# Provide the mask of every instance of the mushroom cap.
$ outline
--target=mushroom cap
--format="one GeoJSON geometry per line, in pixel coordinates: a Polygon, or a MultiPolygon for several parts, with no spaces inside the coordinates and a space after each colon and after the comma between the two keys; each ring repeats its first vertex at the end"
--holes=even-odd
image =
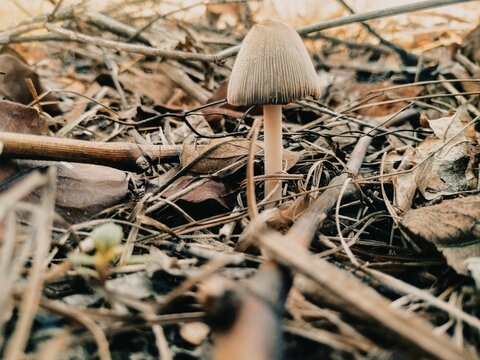
{"type": "Polygon", "coordinates": [[[254,26],[244,39],[233,68],[229,82],[227,94],[227,102],[233,105],[276,104],[284,104],[303,99],[310,96],[317,98],[320,94],[316,72],[309,55],[298,33],[291,27],[281,22],[268,20],[254,26]]]}

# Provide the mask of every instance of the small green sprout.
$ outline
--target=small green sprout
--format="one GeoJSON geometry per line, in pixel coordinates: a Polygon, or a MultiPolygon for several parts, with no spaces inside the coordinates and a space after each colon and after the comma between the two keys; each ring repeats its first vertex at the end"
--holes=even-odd
{"type": "Polygon", "coordinates": [[[92,266],[97,270],[101,282],[104,283],[108,276],[108,270],[110,265],[121,253],[123,249],[121,242],[123,234],[122,229],[120,226],[113,223],[105,223],[95,228],[91,233],[91,237],[94,242],[95,252],[93,255],[83,254],[71,254],[69,257],[74,264],[92,266]]]}

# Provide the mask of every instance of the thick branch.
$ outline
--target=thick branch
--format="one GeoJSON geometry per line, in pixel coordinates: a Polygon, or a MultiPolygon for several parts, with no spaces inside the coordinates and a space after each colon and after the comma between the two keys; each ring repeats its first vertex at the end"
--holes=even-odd
{"type": "Polygon", "coordinates": [[[143,156],[150,159],[153,164],[161,162],[177,161],[181,150],[180,146],[139,145],[133,143],[123,142],[107,143],[58,138],[42,136],[3,132],[0,132],[0,144],[3,144],[3,148],[0,152],[0,158],[63,161],[86,163],[109,166],[125,170],[133,170],[137,169],[136,160],[143,156]]]}

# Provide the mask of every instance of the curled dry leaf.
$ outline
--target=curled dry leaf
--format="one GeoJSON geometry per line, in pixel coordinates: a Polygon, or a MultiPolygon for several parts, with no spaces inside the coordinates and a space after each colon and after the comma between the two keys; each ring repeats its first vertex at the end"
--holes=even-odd
{"type": "MultiPolygon", "coordinates": [[[[233,166],[224,175],[232,174],[245,164],[239,161],[247,156],[249,151],[250,140],[242,139],[224,138],[226,139],[213,139],[205,146],[201,146],[188,145],[184,146],[183,150],[180,156],[180,163],[182,168],[188,167],[189,172],[199,174],[212,174],[228,167],[233,166]],[[232,165],[238,163],[236,167],[232,165]]],[[[283,157],[286,162],[286,171],[295,165],[299,158],[299,154],[288,150],[283,150],[283,157]]],[[[263,143],[257,141],[256,150],[257,154],[263,152],[263,143]]]]}
{"type": "Polygon", "coordinates": [[[480,194],[463,198],[443,201],[442,203],[435,205],[408,211],[401,223],[402,227],[408,234],[434,244],[438,250],[442,252],[450,266],[455,269],[458,273],[467,274],[467,268],[468,258],[480,257],[480,194]]]}
{"type": "Polygon", "coordinates": [[[444,195],[450,195],[463,191],[474,190],[478,182],[473,170],[477,159],[478,151],[476,135],[473,126],[466,126],[471,121],[465,109],[461,108],[452,116],[445,117],[434,120],[428,120],[429,125],[435,134],[427,138],[416,148],[407,148],[404,153],[399,166],[394,169],[394,163],[399,160],[398,153],[391,153],[387,159],[387,172],[405,172],[393,177],[393,182],[395,186],[395,205],[402,211],[406,211],[410,208],[417,188],[425,199],[432,200],[444,195]]]}

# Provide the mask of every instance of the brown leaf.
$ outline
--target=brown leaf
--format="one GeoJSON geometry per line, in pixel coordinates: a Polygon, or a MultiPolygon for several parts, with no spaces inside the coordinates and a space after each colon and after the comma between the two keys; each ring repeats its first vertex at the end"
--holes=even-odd
{"type": "MultiPolygon", "coordinates": [[[[215,102],[221,100],[226,99],[227,95],[228,83],[228,79],[227,81],[222,82],[212,95],[207,101],[207,103],[215,102]]],[[[240,113],[244,113],[251,107],[247,106],[235,106],[227,103],[221,107],[227,109],[240,113]]],[[[263,115],[263,107],[259,105],[255,105],[248,114],[253,115],[263,115]]]]}
{"type": "Polygon", "coordinates": [[[69,219],[75,223],[88,219],[99,212],[117,203],[125,197],[128,189],[128,182],[125,173],[119,170],[103,166],[73,163],[65,164],[58,164],[58,172],[56,206],[58,210],[65,218],[69,219]]]}
{"type": "Polygon", "coordinates": [[[127,91],[128,90],[133,93],[150,98],[155,104],[165,104],[173,96],[174,88],[172,81],[162,74],[146,74],[141,71],[131,67],[131,72],[125,72],[119,75],[119,80],[127,91]]]}
{"type": "MultiPolygon", "coordinates": [[[[193,132],[190,127],[185,123],[184,123],[169,133],[171,143],[178,144],[193,144],[197,142],[196,137],[192,136],[193,132]]],[[[188,116],[188,121],[192,128],[194,128],[198,133],[210,136],[214,134],[211,127],[203,115],[197,115],[196,114],[188,116]]]]}
{"type": "MultiPolygon", "coordinates": [[[[39,135],[43,135],[46,130],[46,123],[44,118],[40,116],[37,110],[31,107],[8,101],[0,100],[0,131],[20,133],[39,135]]],[[[17,165],[13,164],[12,161],[3,159],[0,162],[0,183],[2,183],[10,177],[15,175],[19,170],[17,165]]],[[[2,144],[0,141],[0,157],[2,152],[2,144]]]]}
{"type": "Polygon", "coordinates": [[[0,131],[20,133],[37,135],[41,135],[45,134],[46,128],[45,120],[40,116],[37,110],[31,107],[8,101],[0,100],[0,131]]]}
{"type": "MultiPolygon", "coordinates": [[[[230,174],[238,170],[245,163],[238,161],[247,156],[249,152],[250,140],[244,139],[238,139],[226,138],[224,139],[213,139],[205,146],[185,145],[180,158],[180,163],[182,168],[187,167],[189,172],[200,174],[211,174],[219,171],[238,162],[238,166],[233,167],[227,172],[230,174]]],[[[287,170],[291,168],[299,159],[299,154],[288,150],[284,150],[283,155],[284,159],[287,163],[287,170]]],[[[257,154],[263,152],[263,143],[257,140],[256,149],[257,154]]]]}
{"type": "MultiPolygon", "coordinates": [[[[228,205],[224,198],[228,194],[226,187],[223,183],[211,180],[205,183],[182,196],[177,200],[182,200],[189,203],[195,204],[199,204],[203,202],[213,200],[226,209],[228,209],[228,205]]],[[[199,180],[195,177],[190,175],[186,175],[180,177],[173,182],[163,196],[168,197],[184,189],[196,180],[199,180]]]]}
{"type": "MultiPolygon", "coordinates": [[[[89,219],[101,211],[119,202],[126,196],[128,188],[128,181],[124,172],[119,170],[103,166],[74,163],[58,163],[57,168],[57,191],[55,204],[57,212],[68,221],[72,223],[78,223],[89,219]]],[[[52,164],[52,163],[33,161],[20,161],[22,168],[31,167],[37,167],[41,164],[52,164]]]]}
{"type": "Polygon", "coordinates": [[[172,50],[176,48],[180,43],[184,44],[187,40],[187,32],[179,25],[177,21],[166,19],[160,19],[156,21],[148,28],[143,32],[148,39],[152,46],[165,50],[172,50]]]}
{"type": "Polygon", "coordinates": [[[450,266],[455,269],[458,273],[467,274],[467,259],[480,256],[480,207],[480,195],[476,195],[444,201],[440,204],[412,210],[407,212],[401,224],[403,228],[407,233],[416,237],[434,244],[438,250],[442,252],[450,266]]]}

